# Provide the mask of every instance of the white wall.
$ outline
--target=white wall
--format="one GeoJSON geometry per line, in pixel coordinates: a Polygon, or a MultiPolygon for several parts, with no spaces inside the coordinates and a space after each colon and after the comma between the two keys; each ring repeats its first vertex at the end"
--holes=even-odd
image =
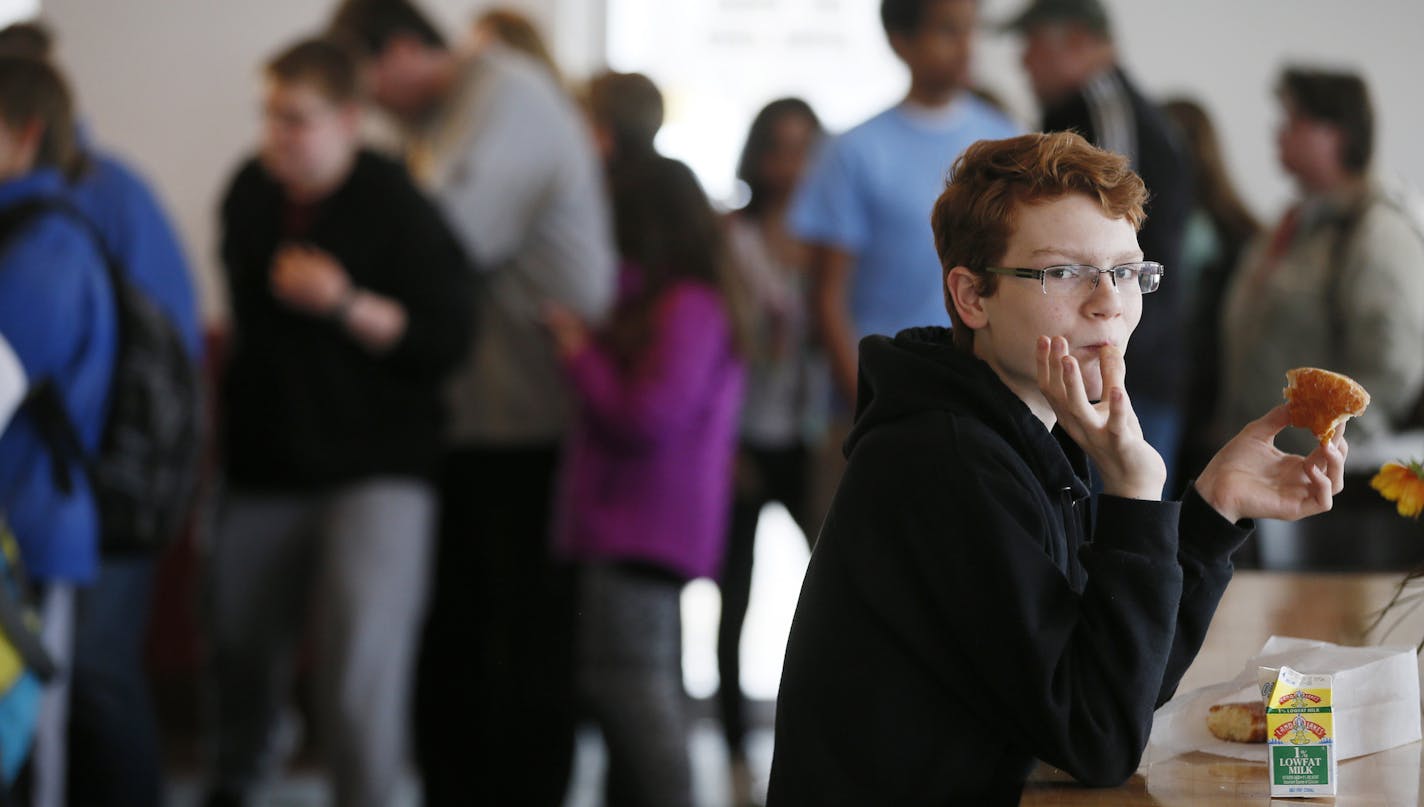
{"type": "MultiPolygon", "coordinates": [[[[253,142],[257,120],[257,66],[274,48],[322,23],[336,0],[45,0],[42,11],[61,36],[61,56],[75,83],[85,114],[100,142],[125,155],[148,174],[178,219],[190,253],[203,274],[206,311],[216,313],[221,298],[212,291],[214,206],[228,171],[253,142]]],[[[1410,0],[1106,0],[1115,19],[1124,62],[1150,93],[1188,92],[1202,100],[1222,128],[1230,164],[1249,202],[1265,217],[1275,217],[1291,189],[1277,168],[1272,144],[1276,107],[1269,88],[1283,61],[1318,61],[1362,70],[1372,86],[1379,111],[1377,164],[1383,173],[1401,175],[1424,187],[1424,150],[1414,146],[1424,128],[1424,109],[1416,84],[1424,68],[1417,41],[1424,32],[1424,1],[1410,0]]],[[[856,50],[855,62],[827,77],[822,96],[855,97],[866,115],[903,90],[903,73],[880,41],[875,0],[764,0],[751,6],[800,14],[842,13],[866,21],[868,44],[856,50]]],[[[548,29],[556,54],[571,75],[585,75],[602,62],[604,2],[617,9],[621,0],[511,0],[548,29]]],[[[978,71],[984,83],[1000,92],[1026,122],[1036,117],[1018,65],[1018,46],[1012,37],[986,34],[980,45],[978,71]]],[[[663,0],[655,5],[682,11],[642,31],[654,53],[659,41],[680,42],[676,26],[700,18],[725,0],[663,0]]],[[[423,0],[451,31],[458,29],[489,0],[423,0]]],[[[982,0],[985,18],[998,21],[1011,15],[1025,0],[982,0]]],[[[788,89],[798,89],[804,77],[787,74],[788,89]]],[[[720,74],[729,82],[738,72],[729,68],[720,74]]],[[[778,89],[773,81],[765,88],[768,100],[778,89]]]]}

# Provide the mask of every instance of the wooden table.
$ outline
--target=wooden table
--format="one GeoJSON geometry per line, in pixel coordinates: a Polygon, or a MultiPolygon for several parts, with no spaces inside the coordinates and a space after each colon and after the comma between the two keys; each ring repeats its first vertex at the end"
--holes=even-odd
{"type": "MultiPolygon", "coordinates": [[[[1235,677],[1271,634],[1330,641],[1344,645],[1374,644],[1362,634],[1373,613],[1389,599],[1400,575],[1335,575],[1239,572],[1226,592],[1201,651],[1181,682],[1180,693],[1235,677]]],[[[1025,805],[1164,805],[1186,807],[1200,805],[1293,805],[1330,804],[1330,800],[1270,799],[1266,765],[1195,752],[1143,767],[1123,787],[1107,790],[1082,788],[1061,772],[1043,765],[1031,778],[1021,803],[1025,805]]],[[[1332,802],[1340,807],[1420,805],[1423,744],[1415,743],[1340,763],[1338,795],[1332,802]]],[[[1413,644],[1424,634],[1423,612],[1407,621],[1384,643],[1413,644]]]]}

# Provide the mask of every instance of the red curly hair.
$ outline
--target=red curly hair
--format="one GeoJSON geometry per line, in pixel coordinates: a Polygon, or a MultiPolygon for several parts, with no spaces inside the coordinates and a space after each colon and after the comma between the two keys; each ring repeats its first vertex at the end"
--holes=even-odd
{"type": "Polygon", "coordinates": [[[963,265],[976,275],[980,292],[987,297],[996,291],[998,278],[983,271],[1003,259],[1015,224],[1016,211],[1023,205],[1051,201],[1076,192],[1096,199],[1107,216],[1125,219],[1139,230],[1145,218],[1146,188],[1125,157],[1094,147],[1078,134],[1071,132],[1026,135],[1002,140],[984,140],[971,145],[954,163],[944,191],[934,205],[931,221],[937,251],[941,264],[946,306],[952,322],[954,344],[959,350],[972,351],[973,330],[959,324],[946,282],[950,270],[963,265]]]}

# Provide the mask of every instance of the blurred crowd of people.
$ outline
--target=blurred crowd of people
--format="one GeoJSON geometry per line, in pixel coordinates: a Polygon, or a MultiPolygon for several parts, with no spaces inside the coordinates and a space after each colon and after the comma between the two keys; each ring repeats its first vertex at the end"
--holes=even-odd
{"type": "MultiPolygon", "coordinates": [[[[971,53],[983,22],[974,0],[882,0],[880,16],[893,51],[909,70],[908,91],[867,121],[832,137],[803,99],[773,99],[752,120],[736,174],[750,192],[742,209],[716,211],[687,166],[657,151],[664,98],[647,76],[607,72],[571,89],[529,20],[508,9],[485,13],[454,43],[411,0],[345,0],[319,34],[282,45],[262,66],[262,141],[234,168],[220,204],[221,264],[232,308],[220,355],[204,355],[189,266],[157,198],[78,116],[44,27],[21,23],[0,33],[0,515],[16,535],[58,678],[46,687],[30,762],[15,791],[34,804],[155,805],[164,801],[160,742],[142,666],[157,555],[104,553],[96,491],[77,461],[56,453],[33,410],[34,389],[56,390],[85,453],[99,450],[125,330],[103,266],[115,261],[174,324],[195,363],[221,369],[211,393],[217,522],[202,538],[203,641],[208,653],[205,745],[207,805],[247,805],[292,753],[291,687],[302,669],[314,683],[314,730],[340,805],[389,805],[412,747],[427,804],[562,804],[580,720],[596,723],[608,747],[608,805],[692,805],[679,595],[687,580],[712,577],[722,587],[718,703],[739,800],[750,798],[739,652],[759,517],[766,503],[781,502],[813,542],[844,464],[842,445],[856,411],[858,339],[947,321],[928,213],[956,157],[974,141],[1018,135],[1022,127],[971,81],[971,53]],[[375,109],[398,124],[403,151],[391,155],[363,142],[363,118],[375,109]],[[12,210],[55,198],[65,204],[10,227],[12,210]],[[73,464],[68,490],[54,481],[73,464]]],[[[1194,476],[1224,439],[1279,399],[1286,368],[1315,364],[1354,376],[1374,395],[1370,411],[1350,425],[1355,470],[1413,440],[1424,376],[1424,238],[1411,205],[1372,176],[1373,104],[1359,75],[1307,66],[1285,68],[1278,81],[1280,162],[1299,194],[1277,223],[1263,228],[1234,189],[1213,124],[1197,100],[1148,98],[1119,64],[1111,22],[1098,0],[1034,0],[1005,27],[1019,36],[1043,131],[1071,130],[1130,159],[1151,193],[1140,246],[1167,270],[1131,344],[1128,387],[1146,436],[1170,468],[1169,497],[1194,476]]]]}

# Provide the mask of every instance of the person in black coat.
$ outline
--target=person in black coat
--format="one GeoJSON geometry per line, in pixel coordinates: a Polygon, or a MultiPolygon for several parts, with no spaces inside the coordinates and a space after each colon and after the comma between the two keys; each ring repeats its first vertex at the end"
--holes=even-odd
{"type": "MultiPolygon", "coordinates": [[[[1156,103],[1146,98],[1119,64],[1108,18],[1100,0],[1034,0],[1008,27],[1024,35],[1023,63],[1042,110],[1041,132],[1074,131],[1098,147],[1124,155],[1146,185],[1149,195],[1138,240],[1147,258],[1163,264],[1170,273],[1179,268],[1183,239],[1193,200],[1190,156],[1178,130],[1156,103]]],[[[1187,290],[1183,282],[1165,284],[1149,303],[1133,343],[1134,373],[1127,383],[1147,439],[1169,465],[1169,490],[1178,490],[1173,474],[1185,426],[1188,367],[1183,333],[1187,320],[1181,304],[1187,290]]]]}
{"type": "Polygon", "coordinates": [[[259,155],[242,163],[222,204],[222,255],[233,311],[231,352],[221,396],[223,466],[228,487],[211,553],[207,612],[214,678],[212,805],[243,804],[282,749],[274,742],[303,633],[310,622],[317,726],[332,770],[337,805],[389,804],[404,767],[412,672],[433,563],[436,502],[433,480],[440,460],[443,419],[442,383],[469,345],[473,291],[467,258],[432,203],[420,193],[402,165],[361,147],[357,65],[340,46],[314,39],[294,45],[268,63],[263,144],[259,155]]]}
{"type": "Polygon", "coordinates": [[[1253,517],[1294,519],[1327,510],[1341,487],[1345,442],[1340,437],[1306,457],[1282,454],[1271,442],[1290,420],[1284,404],[1250,425],[1216,456],[1180,501],[1162,501],[1165,462],[1145,440],[1124,382],[1123,353],[1142,313],[1144,295],[1158,290],[1160,266],[1145,261],[1136,237],[1146,191],[1123,157],[1094,148],[1072,132],[979,142],[962,155],[932,218],[953,329],[918,328],[862,341],[856,423],[846,444],[848,466],[808,568],[790,635],[780,690],[769,806],[1017,804],[1035,758],[1057,766],[1088,786],[1117,786],[1137,768],[1156,708],[1168,699],[1198,650],[1232,572],[1230,554],[1250,532],[1253,517]],[[1089,493],[1096,475],[1104,492],[1089,493]]]}

